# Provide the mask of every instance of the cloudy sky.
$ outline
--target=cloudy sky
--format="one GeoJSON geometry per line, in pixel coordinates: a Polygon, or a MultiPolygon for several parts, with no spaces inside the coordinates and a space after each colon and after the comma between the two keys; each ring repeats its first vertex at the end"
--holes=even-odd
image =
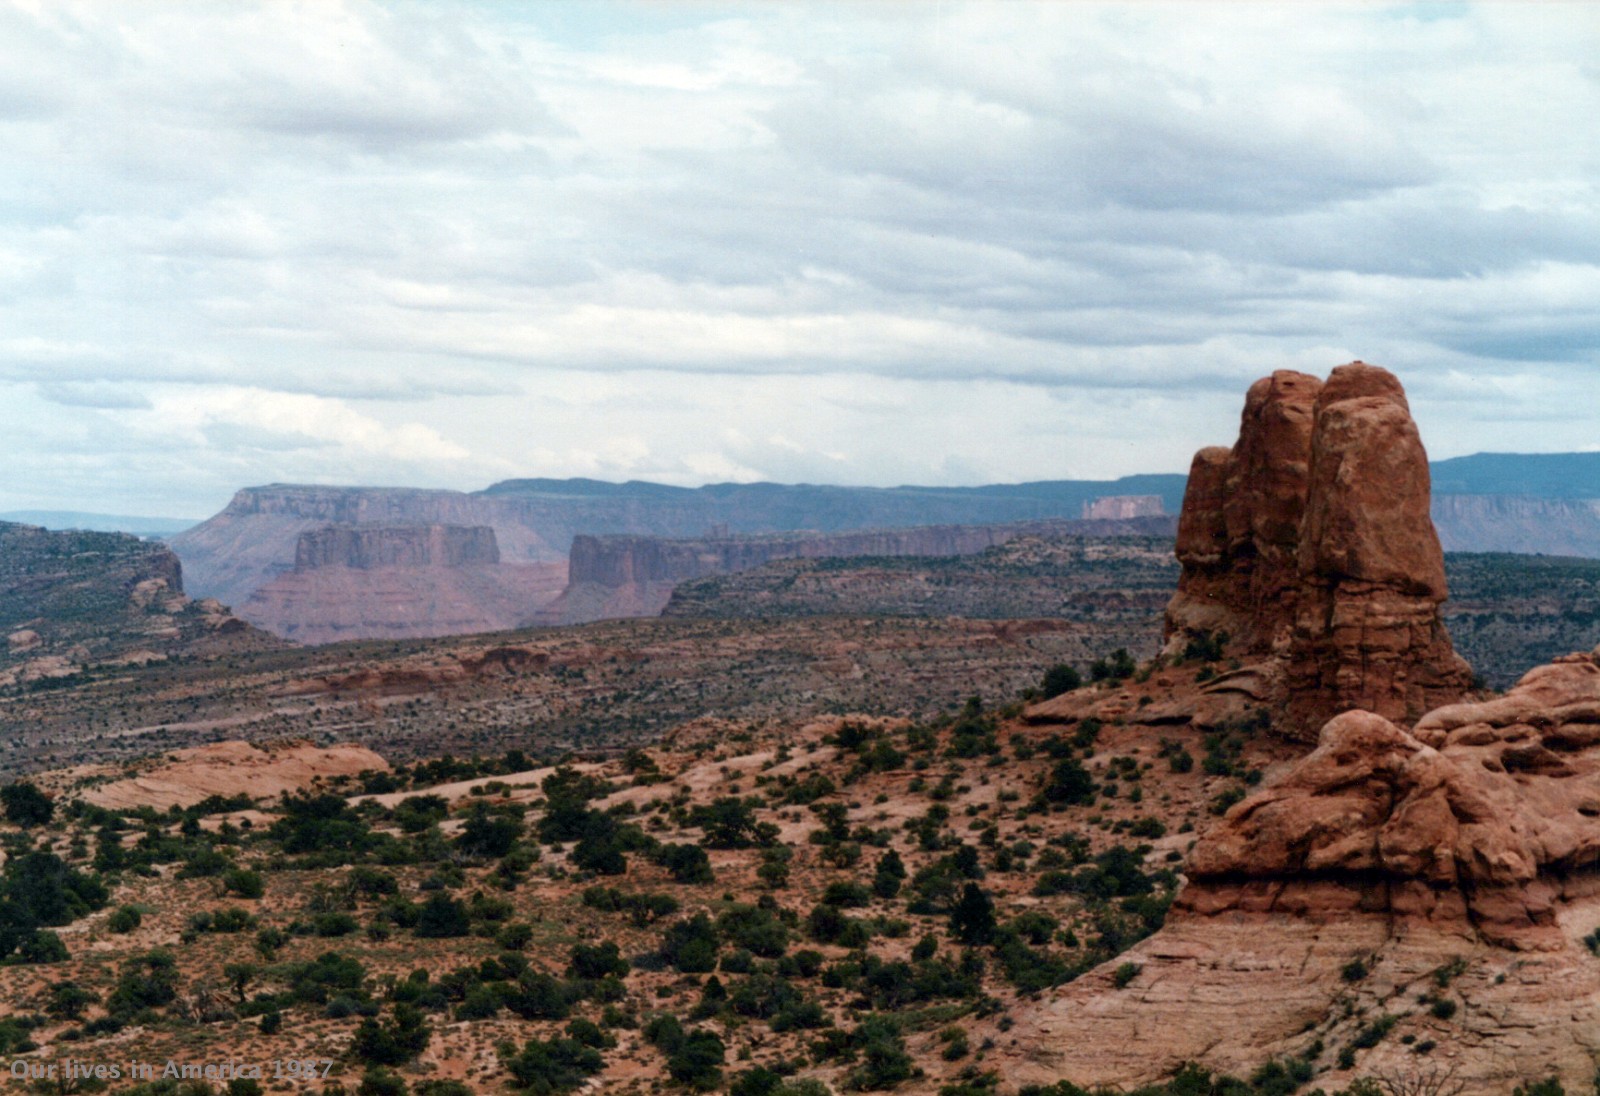
{"type": "Polygon", "coordinates": [[[1274,367],[1325,371],[1357,356],[1401,373],[1433,456],[1600,447],[1600,7],[1582,3],[1351,5],[978,3],[439,3],[0,0],[0,504],[203,518],[241,486],[274,481],[476,487],[523,475],[661,480],[964,484],[1183,470],[1197,445],[1231,441],[1243,387],[1274,367]]]}

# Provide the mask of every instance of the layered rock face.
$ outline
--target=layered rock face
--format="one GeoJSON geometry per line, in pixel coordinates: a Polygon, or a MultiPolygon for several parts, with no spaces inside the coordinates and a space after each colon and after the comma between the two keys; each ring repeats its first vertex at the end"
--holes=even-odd
{"type": "Polygon", "coordinates": [[[1114,520],[1160,516],[1165,513],[1160,495],[1138,495],[1134,496],[1113,496],[1097,498],[1084,503],[1081,514],[1084,519],[1114,520]]]}
{"type": "Polygon", "coordinates": [[[301,571],[333,566],[363,569],[391,566],[433,566],[452,567],[499,564],[500,556],[494,529],[486,526],[429,525],[367,525],[347,526],[331,525],[302,533],[296,546],[295,569],[301,571]]]}
{"type": "Polygon", "coordinates": [[[1236,806],[1197,845],[1184,869],[1188,880],[1162,930],[1120,958],[1141,968],[1125,991],[1109,986],[1112,963],[1073,985],[1023,1027],[1038,1045],[1037,1075],[1069,1076],[1081,1084],[1154,1080],[1188,1059],[1240,1072],[1273,1057],[1350,1044],[1373,1016],[1389,1013],[1400,1030],[1358,1058],[1357,1067],[1317,1078],[1331,1092],[1357,1075],[1406,1077],[1424,1068],[1400,1035],[1439,1043],[1429,1064],[1449,1069],[1466,1092],[1505,1092],[1518,1083],[1555,1074],[1572,1090],[1592,1084],[1600,1040],[1600,969],[1586,941],[1600,923],[1600,656],[1571,655],[1529,672],[1505,697],[1429,711],[1410,732],[1371,712],[1349,711],[1325,724],[1317,748],[1274,784],[1236,806]],[[1439,996],[1457,1003],[1443,1018],[1427,1004],[1439,996]]]}
{"type": "Polygon", "coordinates": [[[1184,571],[1166,617],[1169,647],[1181,648],[1194,635],[1227,633],[1234,653],[1269,660],[1283,687],[1288,733],[1308,738],[1332,714],[1357,707],[1409,722],[1433,706],[1459,699],[1471,682],[1471,669],[1455,655],[1438,613],[1446,594],[1442,553],[1429,516],[1429,474],[1425,453],[1398,380],[1386,370],[1358,362],[1336,368],[1326,383],[1304,374],[1282,370],[1253,384],[1247,396],[1238,441],[1232,449],[1208,448],[1195,455],[1175,546],[1184,571]]]}
{"type": "Polygon", "coordinates": [[[1322,386],[1316,378],[1289,370],[1256,381],[1247,394],[1238,440],[1232,449],[1213,447],[1199,451],[1192,463],[1179,525],[1176,551],[1184,572],[1168,613],[1168,635],[1226,632],[1236,645],[1252,653],[1266,652],[1292,619],[1292,594],[1298,584],[1296,558],[1308,484],[1314,401],[1322,386]]]}

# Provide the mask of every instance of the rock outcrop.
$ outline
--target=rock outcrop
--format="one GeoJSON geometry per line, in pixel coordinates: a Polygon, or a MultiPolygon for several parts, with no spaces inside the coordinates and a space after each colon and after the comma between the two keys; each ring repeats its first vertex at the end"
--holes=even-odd
{"type": "Polygon", "coordinates": [[[1442,553],[1429,517],[1430,491],[1426,456],[1398,379],[1381,368],[1358,362],[1336,368],[1327,381],[1285,370],[1256,382],[1248,393],[1238,440],[1232,449],[1204,448],[1192,464],[1175,548],[1184,571],[1167,613],[1168,649],[1180,649],[1196,636],[1226,634],[1233,654],[1274,662],[1271,676],[1281,682],[1287,732],[1309,738],[1332,714],[1360,707],[1393,719],[1413,721],[1429,708],[1460,699],[1471,682],[1471,669],[1455,655],[1438,611],[1446,596],[1442,553]]]}
{"type": "Polygon", "coordinates": [[[84,801],[109,809],[126,810],[149,806],[159,810],[192,806],[212,796],[231,797],[243,794],[259,800],[273,800],[285,794],[309,788],[319,780],[371,771],[389,771],[388,761],[369,749],[352,744],[316,747],[308,742],[294,741],[257,745],[239,740],[174,751],[159,764],[137,775],[96,786],[83,793],[84,801]]]}
{"type": "Polygon", "coordinates": [[[295,568],[298,572],[333,566],[360,569],[398,566],[419,567],[454,567],[498,564],[501,560],[494,528],[486,526],[426,525],[378,525],[328,525],[302,533],[296,545],[295,568]]]}
{"type": "Polygon", "coordinates": [[[0,633],[8,637],[0,649],[0,687],[71,678],[96,665],[115,666],[178,655],[203,656],[258,646],[277,646],[275,639],[254,631],[214,602],[192,600],[184,593],[180,559],[164,545],[124,534],[81,531],[54,531],[27,525],[0,523],[0,633]]]}
{"type": "Polygon", "coordinates": [[[1188,880],[1162,930],[1119,958],[1139,969],[1124,991],[1111,988],[1109,968],[1090,974],[1022,1025],[1024,1043],[1034,1040],[1038,1075],[1071,1076],[1078,1084],[1154,1080],[1188,1059],[1241,1072],[1270,1057],[1306,1053],[1310,1045],[1372,1047],[1356,1038],[1363,1024],[1389,1013],[1398,1034],[1319,1080],[1330,1091],[1357,1074],[1407,1076],[1420,1066],[1406,1042],[1438,1041],[1434,1059],[1470,1092],[1506,1092],[1515,1083],[1556,1074],[1567,1086],[1591,1084],[1600,1047],[1600,967],[1587,944],[1600,923],[1600,655],[1600,650],[1534,669],[1503,698],[1436,708],[1408,731],[1371,712],[1345,712],[1322,727],[1318,748],[1269,787],[1236,806],[1197,845],[1184,869],[1188,880]],[[1449,996],[1449,1012],[1430,1010],[1429,1001],[1449,996]]]}

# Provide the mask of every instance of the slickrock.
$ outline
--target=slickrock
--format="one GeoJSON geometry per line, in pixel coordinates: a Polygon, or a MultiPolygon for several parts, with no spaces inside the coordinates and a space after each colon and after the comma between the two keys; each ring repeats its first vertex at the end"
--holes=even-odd
{"type": "Polygon", "coordinates": [[[1395,1015],[1398,1033],[1358,1057],[1356,1068],[1318,1078],[1329,1091],[1356,1076],[1413,1076],[1422,1066],[1399,1036],[1437,1041],[1433,1059],[1471,1092],[1505,1092],[1515,1083],[1556,1074],[1568,1087],[1591,1084],[1600,1047],[1600,968],[1583,939],[1600,925],[1600,654],[1599,650],[1532,670],[1505,697],[1430,711],[1410,732],[1371,712],[1348,711],[1323,726],[1318,747],[1277,782],[1234,807],[1197,845],[1185,867],[1187,880],[1162,931],[1078,982],[1020,1024],[1021,1044],[1038,1047],[1018,1080],[1065,1075],[1080,1084],[1153,1080],[1191,1059],[1216,1069],[1245,1071],[1269,1057],[1303,1053],[1318,1039],[1328,1050],[1351,1043],[1362,1025],[1385,1013],[1395,1015]],[[1125,990],[1111,985],[1113,969],[1126,961],[1140,968],[1125,990]],[[1442,1018],[1427,1002],[1445,995],[1460,1009],[1442,1018]]]}
{"type": "Polygon", "coordinates": [[[1238,440],[1231,449],[1207,448],[1194,458],[1179,527],[1177,553],[1184,572],[1167,612],[1168,650],[1179,651],[1195,636],[1226,633],[1235,656],[1275,661],[1282,683],[1280,731],[1308,741],[1329,717],[1356,707],[1409,723],[1433,706],[1460,700],[1471,685],[1471,669],[1454,652],[1438,611],[1447,594],[1440,545],[1429,516],[1430,488],[1427,458],[1399,381],[1383,368],[1356,362],[1336,368],[1326,382],[1285,370],[1254,383],[1247,397],[1238,440]]]}
{"type": "Polygon", "coordinates": [[[257,746],[239,740],[174,751],[164,763],[139,775],[101,785],[84,792],[85,801],[111,809],[189,807],[213,795],[228,797],[244,793],[258,799],[270,799],[311,786],[319,778],[355,774],[369,770],[388,771],[389,765],[379,754],[358,745],[338,745],[322,748],[300,741],[257,746]]]}

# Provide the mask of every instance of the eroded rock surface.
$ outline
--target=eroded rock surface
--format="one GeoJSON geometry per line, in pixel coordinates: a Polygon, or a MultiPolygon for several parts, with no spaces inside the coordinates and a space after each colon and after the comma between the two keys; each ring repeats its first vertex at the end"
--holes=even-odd
{"type": "Polygon", "coordinates": [[[1353,1041],[1363,1024],[1390,1013],[1399,1032],[1361,1055],[1355,1068],[1318,1078],[1329,1091],[1359,1075],[1408,1075],[1419,1064],[1397,1034],[1438,1042],[1434,1055],[1471,1092],[1505,1092],[1515,1083],[1556,1074],[1569,1086],[1591,1084],[1600,1043],[1600,965],[1584,941],[1600,924],[1600,656],[1600,650],[1534,669],[1503,698],[1437,708],[1408,731],[1371,712],[1349,711],[1324,725],[1317,749],[1270,786],[1238,805],[1198,843],[1184,869],[1188,879],[1162,931],[1078,982],[1025,1022],[1039,1049],[1023,1077],[1053,1073],[1084,1083],[1153,1080],[1191,1059],[1224,1070],[1245,1071],[1269,1057],[1305,1053],[1316,1039],[1329,1048],[1353,1041]],[[1120,962],[1140,968],[1124,990],[1110,981],[1120,962]],[[1445,996],[1460,1006],[1442,1017],[1429,1004],[1445,996]]]}
{"type": "Polygon", "coordinates": [[[1233,654],[1277,661],[1283,686],[1281,730],[1308,740],[1331,715],[1358,707],[1410,723],[1431,707],[1461,699],[1471,682],[1471,670],[1455,653],[1438,612],[1447,595],[1440,545],[1429,516],[1430,488],[1427,457],[1398,379],[1380,367],[1357,362],[1336,368],[1326,382],[1285,370],[1257,382],[1247,396],[1237,443],[1230,449],[1208,448],[1195,455],[1176,542],[1183,575],[1167,612],[1168,649],[1179,650],[1196,636],[1226,634],[1233,654]]]}
{"type": "Polygon", "coordinates": [[[212,796],[230,797],[242,794],[265,800],[311,787],[317,780],[369,771],[388,771],[390,764],[373,750],[354,745],[315,746],[301,740],[259,746],[237,740],[174,751],[161,763],[138,775],[94,787],[83,793],[83,799],[98,806],[115,809],[190,807],[212,796]]]}

